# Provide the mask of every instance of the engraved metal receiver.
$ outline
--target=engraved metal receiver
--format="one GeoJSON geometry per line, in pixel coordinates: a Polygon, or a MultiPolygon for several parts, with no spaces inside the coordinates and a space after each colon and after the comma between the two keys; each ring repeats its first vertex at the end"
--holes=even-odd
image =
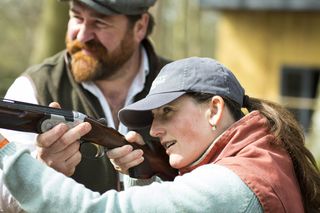
{"type": "MultiPolygon", "coordinates": [[[[74,111],[69,111],[45,106],[22,102],[12,100],[8,99],[0,99],[0,111],[1,115],[0,124],[0,128],[12,129],[13,130],[30,132],[37,133],[42,133],[47,131],[51,129],[60,123],[64,123],[70,128],[74,127],[80,123],[84,122],[88,116],[82,113],[74,111]]],[[[105,152],[105,147],[94,143],[92,143],[96,149],[93,153],[92,157],[100,157],[104,156],[105,152]]],[[[81,146],[85,143],[90,142],[81,140],[81,146]]]]}

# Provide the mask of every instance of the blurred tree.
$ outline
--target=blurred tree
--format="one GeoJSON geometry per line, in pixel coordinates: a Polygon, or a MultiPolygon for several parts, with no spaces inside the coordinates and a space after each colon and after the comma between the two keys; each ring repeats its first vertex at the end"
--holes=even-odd
{"type": "Polygon", "coordinates": [[[160,54],[172,59],[179,59],[184,57],[197,56],[201,56],[214,57],[215,53],[216,24],[218,19],[218,14],[211,10],[208,11],[200,9],[200,5],[199,0],[174,0],[176,1],[168,0],[158,0],[156,6],[151,9],[151,13],[155,15],[156,28],[151,36],[154,41],[156,49],[160,54]]]}
{"type": "Polygon", "coordinates": [[[30,51],[32,50],[35,36],[34,29],[38,22],[41,9],[42,1],[32,0],[25,1],[17,0],[0,0],[0,12],[1,16],[0,21],[0,26],[1,30],[0,37],[1,44],[0,47],[0,97],[4,96],[5,92],[16,76],[20,74],[29,64],[30,51]]]}
{"type": "Polygon", "coordinates": [[[65,48],[65,36],[67,27],[68,17],[68,3],[55,0],[47,0],[43,2],[41,20],[38,26],[35,42],[35,47],[33,50],[30,60],[32,64],[36,63],[40,63],[43,59],[56,53],[65,48]]]}
{"type": "MultiPolygon", "coordinates": [[[[7,88],[12,82],[14,78],[32,64],[40,63],[45,58],[52,55],[65,48],[65,35],[67,26],[68,14],[68,3],[62,2],[58,0],[47,0],[45,1],[33,0],[24,1],[20,0],[0,0],[0,15],[5,18],[0,20],[0,27],[4,33],[0,34],[0,39],[7,42],[0,46],[0,95],[3,96],[7,88]]],[[[203,56],[214,57],[215,43],[215,28],[217,21],[217,14],[211,11],[207,11],[199,9],[199,0],[158,0],[155,7],[151,8],[151,13],[154,14],[156,25],[151,37],[155,44],[155,47],[158,53],[172,59],[177,59],[194,55],[203,56]]]]}

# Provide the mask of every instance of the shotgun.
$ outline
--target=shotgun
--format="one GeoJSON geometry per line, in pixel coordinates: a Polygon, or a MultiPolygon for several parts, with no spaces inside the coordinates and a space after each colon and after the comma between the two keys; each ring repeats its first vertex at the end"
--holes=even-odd
{"type": "Polygon", "coordinates": [[[71,128],[82,122],[89,122],[92,127],[91,131],[80,138],[83,143],[90,142],[102,146],[107,149],[111,149],[129,144],[135,149],[142,149],[144,153],[144,161],[140,164],[129,169],[129,175],[134,178],[142,179],[146,179],[156,175],[163,180],[173,180],[178,173],[176,169],[172,168],[169,164],[168,156],[160,143],[154,142],[142,145],[127,142],[122,134],[112,128],[108,127],[97,120],[79,112],[66,110],[12,100],[0,98],[0,128],[33,133],[42,133],[52,128],[56,125],[62,122],[66,124],[71,128]]]}

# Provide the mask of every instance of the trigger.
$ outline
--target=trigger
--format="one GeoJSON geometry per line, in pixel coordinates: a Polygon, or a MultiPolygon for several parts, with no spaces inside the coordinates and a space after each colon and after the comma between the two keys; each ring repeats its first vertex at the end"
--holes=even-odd
{"type": "Polygon", "coordinates": [[[81,140],[80,145],[80,151],[83,157],[86,158],[92,158],[90,159],[102,157],[105,155],[105,147],[90,142],[84,141],[81,140]]]}
{"type": "Polygon", "coordinates": [[[105,154],[105,147],[104,147],[100,145],[94,144],[96,147],[97,151],[95,156],[96,158],[103,157],[105,154]]]}
{"type": "Polygon", "coordinates": [[[102,124],[106,126],[108,125],[108,123],[106,119],[104,118],[99,118],[97,121],[102,124]]]}

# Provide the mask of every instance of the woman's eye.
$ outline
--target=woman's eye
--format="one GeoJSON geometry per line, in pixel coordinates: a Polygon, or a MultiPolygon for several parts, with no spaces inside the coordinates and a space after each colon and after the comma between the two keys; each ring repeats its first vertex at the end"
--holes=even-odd
{"type": "Polygon", "coordinates": [[[163,107],[159,109],[152,112],[154,118],[161,120],[168,120],[171,116],[172,118],[174,110],[173,108],[169,106],[164,106],[166,107],[163,107]]]}
{"type": "Polygon", "coordinates": [[[164,107],[163,109],[163,113],[166,114],[170,113],[172,110],[170,107],[164,107]]]}

